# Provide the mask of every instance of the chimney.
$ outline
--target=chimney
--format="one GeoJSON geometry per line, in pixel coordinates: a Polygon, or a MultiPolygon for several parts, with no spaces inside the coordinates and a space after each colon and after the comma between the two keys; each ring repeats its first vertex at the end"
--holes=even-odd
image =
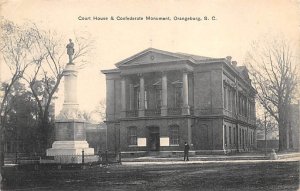
{"type": "Polygon", "coordinates": [[[232,65],[235,67],[237,67],[237,61],[232,61],[232,65]]]}
{"type": "Polygon", "coordinates": [[[226,58],[230,63],[232,58],[231,56],[227,56],[226,58]]]}

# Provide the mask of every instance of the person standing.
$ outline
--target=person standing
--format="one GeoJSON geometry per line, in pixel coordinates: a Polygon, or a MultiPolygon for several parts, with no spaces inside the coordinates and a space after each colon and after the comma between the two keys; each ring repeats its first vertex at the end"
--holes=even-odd
{"type": "Polygon", "coordinates": [[[188,154],[189,156],[189,150],[190,148],[188,143],[186,142],[185,141],[184,148],[184,161],[189,161],[188,154]]]}

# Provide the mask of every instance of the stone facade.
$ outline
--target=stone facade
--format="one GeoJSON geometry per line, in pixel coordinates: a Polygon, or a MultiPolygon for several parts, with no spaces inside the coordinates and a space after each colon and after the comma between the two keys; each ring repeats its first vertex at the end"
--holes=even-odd
{"type": "Polygon", "coordinates": [[[133,153],[141,153],[146,154],[152,151],[170,152],[182,151],[185,141],[191,145],[191,149],[197,153],[226,153],[236,151],[248,151],[255,146],[255,103],[254,98],[256,93],[251,84],[247,69],[243,66],[236,66],[236,62],[231,62],[231,58],[211,58],[180,53],[175,53],[149,48],[116,64],[116,69],[102,71],[106,76],[106,98],[107,102],[106,117],[109,150],[133,153]]]}

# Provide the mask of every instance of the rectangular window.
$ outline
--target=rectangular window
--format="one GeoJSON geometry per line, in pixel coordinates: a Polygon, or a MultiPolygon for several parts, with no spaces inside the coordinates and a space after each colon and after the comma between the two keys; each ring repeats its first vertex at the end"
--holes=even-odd
{"type": "Polygon", "coordinates": [[[224,141],[226,147],[227,145],[227,133],[226,124],[224,127],[224,138],[225,140],[224,141]]]}
{"type": "Polygon", "coordinates": [[[239,131],[239,145],[242,145],[242,132],[240,128],[239,131]]]}
{"type": "Polygon", "coordinates": [[[245,130],[242,130],[242,137],[243,141],[242,142],[244,148],[245,146],[245,130]]]}
{"type": "Polygon", "coordinates": [[[236,129],[237,128],[233,127],[233,144],[235,144],[236,140],[235,142],[236,138],[236,129]]]}
{"type": "Polygon", "coordinates": [[[228,89],[228,110],[231,111],[232,111],[232,100],[231,102],[232,97],[232,93],[231,89],[228,89]]]}
{"type": "Polygon", "coordinates": [[[169,131],[169,144],[172,145],[179,145],[179,126],[173,125],[175,126],[170,126],[169,131]]]}
{"type": "Polygon", "coordinates": [[[139,87],[134,87],[134,108],[135,110],[139,109],[140,103],[140,94],[139,87]]]}
{"type": "Polygon", "coordinates": [[[175,88],[175,106],[176,108],[180,108],[182,105],[182,93],[183,89],[182,91],[182,86],[176,85],[175,88]]]}
{"type": "Polygon", "coordinates": [[[129,127],[128,130],[128,145],[137,145],[137,127],[129,127]]]}
{"type": "Polygon", "coordinates": [[[224,94],[224,98],[223,96],[224,104],[224,108],[227,109],[227,89],[225,85],[224,86],[223,92],[224,94]]]}
{"type": "Polygon", "coordinates": [[[244,104],[243,106],[243,97],[241,95],[241,104],[240,102],[241,106],[241,115],[243,116],[244,109],[243,108],[244,104]]]}
{"type": "Polygon", "coordinates": [[[236,112],[236,105],[235,101],[236,99],[236,95],[234,91],[232,91],[232,110],[235,114],[236,112]]]}
{"type": "Polygon", "coordinates": [[[238,113],[240,116],[241,112],[241,96],[239,95],[237,99],[237,103],[238,113]]]}
{"type": "Polygon", "coordinates": [[[232,142],[231,138],[232,134],[231,131],[231,127],[229,127],[229,143],[231,146],[232,142]]]}
{"type": "Polygon", "coordinates": [[[244,130],[244,142],[245,148],[247,145],[247,132],[248,131],[244,130]]]}
{"type": "Polygon", "coordinates": [[[245,96],[244,98],[244,116],[248,115],[247,114],[247,104],[245,96]]]}
{"type": "Polygon", "coordinates": [[[144,96],[145,109],[149,108],[148,107],[148,97],[147,92],[149,92],[145,90],[144,93],[145,98],[144,96]]]}
{"type": "Polygon", "coordinates": [[[155,100],[156,104],[154,105],[156,105],[156,109],[160,109],[161,107],[162,93],[162,92],[161,88],[156,88],[155,91],[155,100]]]}

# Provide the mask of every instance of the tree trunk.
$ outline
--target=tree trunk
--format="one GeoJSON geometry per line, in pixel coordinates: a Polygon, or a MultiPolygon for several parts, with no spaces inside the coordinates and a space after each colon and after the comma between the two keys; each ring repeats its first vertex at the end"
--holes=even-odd
{"type": "Polygon", "coordinates": [[[281,119],[278,124],[279,125],[278,129],[279,127],[279,151],[286,151],[287,149],[287,132],[286,127],[283,121],[281,119]]]}
{"type": "Polygon", "coordinates": [[[3,177],[2,174],[3,174],[3,170],[2,166],[3,167],[5,163],[4,164],[5,160],[5,143],[6,135],[5,130],[4,117],[1,117],[0,120],[0,139],[1,137],[0,144],[0,176],[3,177]]]}
{"type": "Polygon", "coordinates": [[[289,127],[288,125],[289,131],[288,130],[289,136],[289,148],[292,149],[294,148],[293,141],[293,134],[291,126],[291,124],[289,121],[289,127]]]}
{"type": "Polygon", "coordinates": [[[4,136],[2,133],[1,137],[0,146],[0,166],[1,164],[0,169],[1,172],[0,172],[2,176],[3,171],[2,173],[2,168],[4,165],[5,154],[4,149],[4,142],[5,144],[4,140],[4,136]]]}
{"type": "Polygon", "coordinates": [[[46,154],[47,144],[47,139],[48,135],[47,130],[48,126],[47,122],[43,121],[40,126],[40,136],[41,140],[39,141],[41,142],[42,154],[44,155],[46,154]]]}
{"type": "Polygon", "coordinates": [[[46,152],[46,151],[49,147],[51,140],[50,142],[51,136],[51,131],[52,125],[49,121],[48,119],[48,115],[45,115],[43,119],[41,119],[41,124],[39,126],[40,141],[42,149],[42,152],[45,156],[46,152]]]}

